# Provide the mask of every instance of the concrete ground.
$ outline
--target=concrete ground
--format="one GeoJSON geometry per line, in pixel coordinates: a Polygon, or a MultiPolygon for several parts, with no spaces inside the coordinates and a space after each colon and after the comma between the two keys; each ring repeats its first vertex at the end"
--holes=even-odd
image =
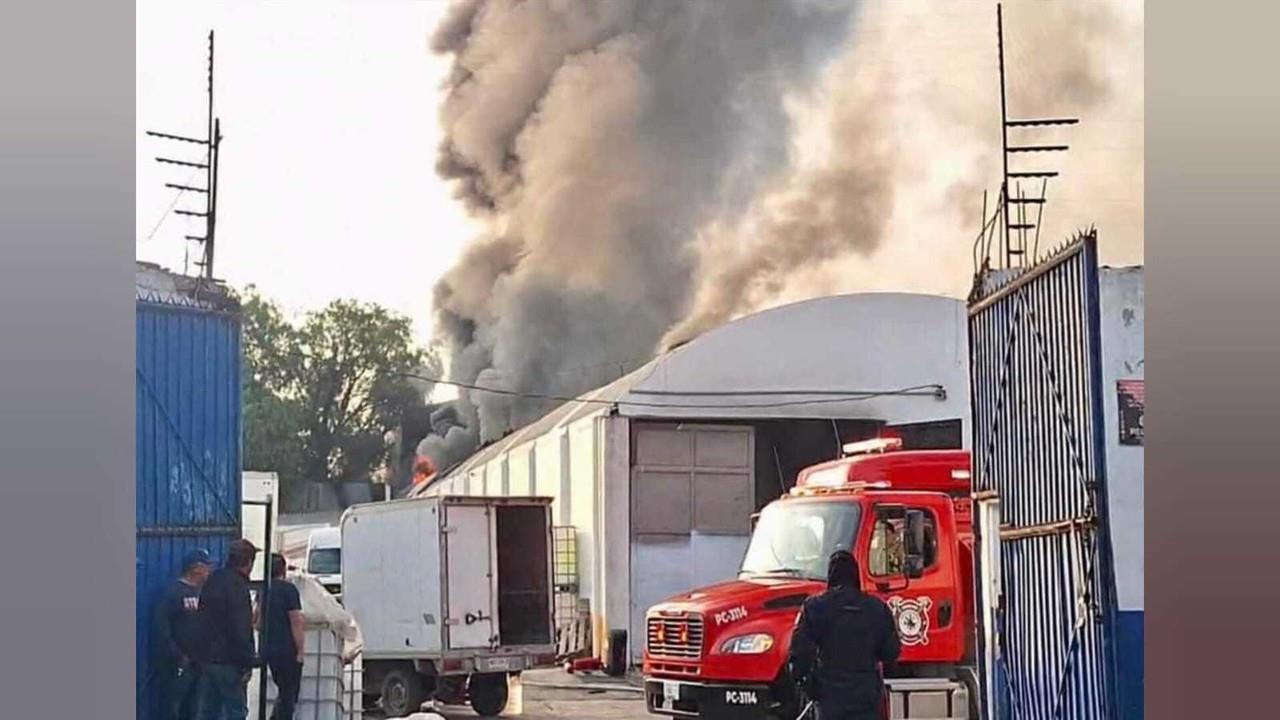
{"type": "MultiPolygon", "coordinates": [[[[517,715],[509,713],[503,717],[519,717],[525,720],[638,720],[655,720],[657,716],[648,715],[638,679],[616,680],[593,676],[570,675],[558,670],[540,670],[524,674],[522,684],[523,712],[517,715]]],[[[449,720],[458,720],[477,717],[468,707],[442,706],[435,710],[449,720]]],[[[381,717],[375,713],[367,713],[370,720],[381,717]]]]}
{"type": "MultiPolygon", "coordinates": [[[[517,716],[508,714],[503,717],[519,717],[528,720],[601,720],[605,718],[612,720],[653,720],[654,716],[649,715],[646,711],[642,695],[615,693],[590,693],[579,690],[564,690],[526,687],[524,693],[523,713],[517,716]]],[[[444,707],[437,710],[449,720],[458,720],[477,717],[467,707],[444,707]]]]}

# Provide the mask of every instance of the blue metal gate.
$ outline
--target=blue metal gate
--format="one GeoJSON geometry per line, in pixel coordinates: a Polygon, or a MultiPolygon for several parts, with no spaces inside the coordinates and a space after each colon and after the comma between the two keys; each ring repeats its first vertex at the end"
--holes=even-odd
{"type": "Polygon", "coordinates": [[[209,550],[217,558],[224,557],[230,541],[241,533],[241,360],[240,321],[237,313],[179,297],[153,297],[139,292],[136,304],[136,644],[136,718],[143,720],[153,717],[155,693],[152,666],[152,613],[159,590],[178,576],[182,555],[197,547],[209,550]]]}
{"type": "Polygon", "coordinates": [[[980,598],[993,606],[994,627],[983,628],[994,649],[994,666],[983,667],[984,677],[996,679],[993,717],[1044,720],[1066,718],[1091,720],[1115,717],[1113,660],[1110,640],[1115,607],[1106,520],[1096,235],[1090,231],[1034,266],[978,280],[983,284],[969,302],[974,431],[974,484],[976,497],[998,499],[1000,597],[980,598]]]}

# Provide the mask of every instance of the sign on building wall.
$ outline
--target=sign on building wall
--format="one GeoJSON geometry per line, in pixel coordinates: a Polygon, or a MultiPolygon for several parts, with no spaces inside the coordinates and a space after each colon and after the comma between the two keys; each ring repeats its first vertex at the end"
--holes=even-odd
{"type": "Polygon", "coordinates": [[[1140,446],[1144,444],[1144,379],[1128,379],[1117,381],[1120,444],[1140,446]]]}

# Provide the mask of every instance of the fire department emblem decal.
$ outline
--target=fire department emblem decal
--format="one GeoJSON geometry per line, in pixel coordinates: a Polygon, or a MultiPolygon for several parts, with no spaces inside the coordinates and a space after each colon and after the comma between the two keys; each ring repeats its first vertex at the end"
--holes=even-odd
{"type": "Polygon", "coordinates": [[[908,599],[900,597],[893,597],[888,600],[888,605],[894,616],[901,642],[905,646],[928,645],[928,611],[931,606],[931,599],[925,595],[914,599],[908,599]]]}

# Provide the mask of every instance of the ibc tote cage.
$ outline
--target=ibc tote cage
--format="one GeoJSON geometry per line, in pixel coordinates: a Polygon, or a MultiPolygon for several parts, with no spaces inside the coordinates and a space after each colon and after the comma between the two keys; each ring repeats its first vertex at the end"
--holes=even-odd
{"type": "Polygon", "coordinates": [[[569,526],[556,526],[552,528],[553,538],[553,590],[554,616],[556,627],[556,653],[558,658],[570,658],[590,649],[590,617],[589,608],[584,608],[579,593],[576,528],[569,526]]]}

